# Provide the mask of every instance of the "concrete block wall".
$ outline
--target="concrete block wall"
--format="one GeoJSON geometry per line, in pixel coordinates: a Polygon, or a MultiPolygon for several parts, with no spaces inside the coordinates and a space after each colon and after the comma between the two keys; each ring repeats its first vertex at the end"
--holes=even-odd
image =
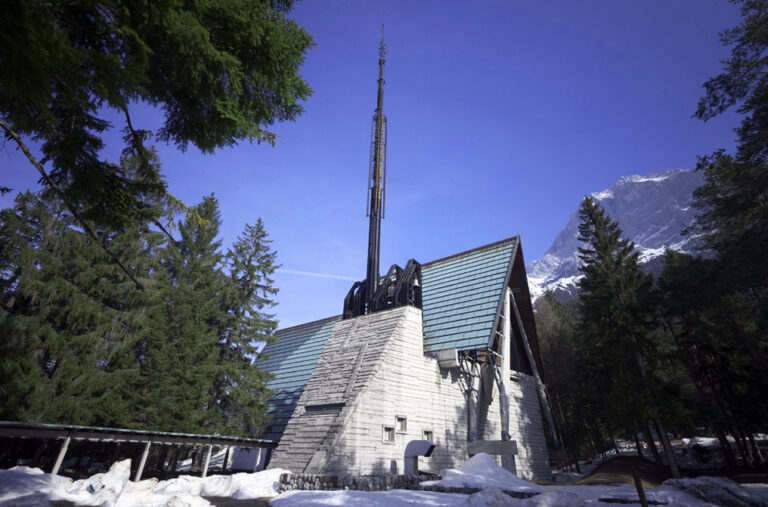
{"type": "MultiPolygon", "coordinates": [[[[421,311],[412,307],[403,307],[339,322],[334,330],[288,425],[270,465],[289,469],[296,473],[371,475],[385,473],[402,474],[404,448],[408,441],[423,438],[423,431],[430,431],[437,446],[431,458],[420,458],[420,469],[437,473],[442,469],[461,465],[467,458],[468,409],[465,393],[466,381],[460,377],[457,369],[441,370],[434,358],[424,356],[421,311]],[[396,417],[406,417],[406,431],[395,433],[395,443],[384,442],[383,426],[396,427],[396,417]],[[336,413],[319,413],[305,410],[325,404],[344,404],[336,413]]],[[[548,460],[541,417],[532,377],[524,376],[510,385],[510,432],[518,444],[517,471],[522,478],[549,478],[548,460]]],[[[501,439],[498,391],[489,370],[484,381],[476,384],[482,390],[480,438],[490,440],[501,439]]]]}
{"type": "Polygon", "coordinates": [[[423,438],[423,431],[431,431],[437,447],[430,458],[420,458],[420,469],[437,472],[441,469],[460,465],[466,458],[467,422],[466,400],[458,384],[457,372],[440,371],[436,360],[424,356],[421,313],[418,309],[407,307],[390,311],[400,314],[399,327],[387,343],[382,361],[359,400],[349,425],[337,446],[335,459],[330,463],[329,473],[341,473],[346,468],[363,475],[386,473],[403,473],[403,457],[405,446],[409,441],[423,438]],[[406,432],[395,432],[395,443],[383,442],[383,426],[396,427],[397,416],[406,417],[406,432]]]}
{"type": "Polygon", "coordinates": [[[517,442],[518,454],[516,460],[517,474],[521,477],[528,479],[536,479],[551,480],[551,472],[543,419],[534,377],[518,372],[513,372],[513,381],[509,383],[510,413],[510,432],[512,439],[517,442]]]}
{"type": "Polygon", "coordinates": [[[397,309],[341,321],[337,323],[300,398],[269,466],[289,469],[295,473],[325,473],[326,463],[355,410],[355,403],[360,393],[366,388],[373,373],[382,362],[384,349],[398,326],[401,317],[397,309]],[[317,411],[313,408],[337,405],[338,410],[317,411]]]}

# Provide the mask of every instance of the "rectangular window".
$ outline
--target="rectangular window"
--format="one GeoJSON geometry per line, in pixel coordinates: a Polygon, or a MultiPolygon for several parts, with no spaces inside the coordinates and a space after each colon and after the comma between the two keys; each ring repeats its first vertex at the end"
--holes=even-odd
{"type": "Polygon", "coordinates": [[[434,442],[433,437],[433,432],[430,430],[424,430],[423,433],[423,440],[428,440],[426,441],[434,442]]]}
{"type": "Polygon", "coordinates": [[[388,443],[394,443],[395,441],[395,428],[391,426],[383,426],[383,434],[382,438],[383,442],[388,443]]]}
{"type": "Polygon", "coordinates": [[[403,433],[407,431],[407,419],[404,417],[397,416],[399,417],[396,417],[396,427],[398,432],[403,432],[403,433]]]}
{"type": "Polygon", "coordinates": [[[343,403],[332,403],[328,404],[309,405],[305,406],[305,414],[309,415],[316,414],[337,414],[341,411],[345,404],[343,403]]]}

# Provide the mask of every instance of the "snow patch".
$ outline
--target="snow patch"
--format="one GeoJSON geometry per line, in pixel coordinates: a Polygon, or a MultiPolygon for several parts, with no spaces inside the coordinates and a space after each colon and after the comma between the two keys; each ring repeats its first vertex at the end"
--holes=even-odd
{"type": "Polygon", "coordinates": [[[608,189],[607,189],[600,192],[596,192],[591,194],[591,196],[595,198],[597,200],[601,200],[610,199],[614,198],[614,194],[608,189]]]}
{"type": "Polygon", "coordinates": [[[159,482],[153,489],[153,493],[170,495],[182,493],[188,493],[193,495],[206,496],[227,497],[237,499],[248,499],[271,498],[277,496],[279,489],[279,481],[280,475],[291,472],[284,469],[271,469],[255,473],[240,473],[229,475],[213,475],[205,478],[183,475],[177,478],[159,482]]]}
{"type": "Polygon", "coordinates": [[[495,507],[514,506],[523,506],[522,502],[518,499],[513,499],[497,488],[486,488],[478,492],[469,496],[463,505],[474,507],[480,507],[491,506],[495,507]]]}
{"type": "Polygon", "coordinates": [[[584,507],[585,501],[578,494],[566,491],[550,490],[521,502],[523,507],[584,507]]]}
{"type": "Polygon", "coordinates": [[[619,179],[620,183],[623,180],[627,182],[637,183],[648,182],[659,182],[668,179],[669,175],[660,175],[657,173],[646,176],[634,175],[619,179]]]}
{"type": "Polygon", "coordinates": [[[511,472],[498,466],[493,458],[485,453],[479,453],[467,460],[460,468],[442,470],[440,481],[428,481],[422,484],[429,485],[436,485],[446,487],[475,487],[479,488],[492,487],[508,490],[523,491],[541,491],[541,488],[532,483],[520,478],[511,472]]]}
{"type": "Polygon", "coordinates": [[[753,492],[726,478],[718,477],[700,477],[696,478],[671,479],[664,482],[659,489],[666,487],[675,488],[689,495],[702,501],[714,503],[716,505],[732,505],[736,506],[763,505],[765,498],[758,494],[753,492]]]}
{"type": "MultiPolygon", "coordinates": [[[[456,507],[464,507],[468,505],[480,506],[488,504],[478,503],[481,497],[475,497],[474,503],[468,503],[470,495],[408,490],[393,490],[378,492],[369,492],[349,490],[342,490],[338,491],[292,491],[284,493],[270,501],[270,505],[274,507],[302,507],[308,505],[318,505],[356,507],[403,507],[407,506],[456,507]]],[[[491,504],[489,505],[522,505],[518,503],[509,503],[507,504],[491,504]]]]}
{"type": "Polygon", "coordinates": [[[96,474],[88,478],[76,481],[61,476],[48,474],[37,468],[15,467],[9,470],[0,470],[0,505],[45,505],[53,501],[64,501],[82,505],[96,505],[105,507],[160,506],[166,505],[195,507],[211,505],[203,496],[243,499],[264,499],[276,497],[279,491],[279,479],[281,474],[290,472],[283,469],[275,469],[254,473],[241,473],[230,475],[215,475],[204,478],[183,475],[174,479],[159,482],[155,479],[148,479],[136,483],[129,480],[131,460],[124,460],[113,465],[107,473],[96,474]]]}

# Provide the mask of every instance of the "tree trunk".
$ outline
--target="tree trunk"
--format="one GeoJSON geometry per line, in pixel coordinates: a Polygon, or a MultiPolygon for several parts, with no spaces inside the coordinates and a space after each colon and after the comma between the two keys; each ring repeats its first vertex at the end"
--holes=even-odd
{"type": "Polygon", "coordinates": [[[751,446],[756,457],[757,463],[761,467],[765,465],[765,461],[759,448],[755,442],[753,433],[750,429],[748,432],[748,438],[751,446]]]}
{"type": "Polygon", "coordinates": [[[661,459],[661,455],[657,447],[656,448],[656,443],[653,439],[653,432],[651,431],[651,427],[646,421],[645,426],[645,431],[643,432],[643,436],[646,444],[651,451],[651,454],[653,454],[653,459],[656,463],[660,465],[665,465],[664,460],[661,459]]]}
{"type": "Polygon", "coordinates": [[[657,416],[655,423],[666,455],[673,478],[677,479],[681,477],[680,474],[676,458],[667,433],[659,418],[657,416]]]}
{"type": "Polygon", "coordinates": [[[592,449],[594,458],[595,458],[599,457],[599,453],[591,432],[589,428],[589,425],[584,420],[584,425],[587,436],[592,449]]]}
{"type": "Polygon", "coordinates": [[[721,422],[718,421],[713,424],[713,428],[716,435],[720,444],[729,467],[734,469],[737,465],[736,460],[726,434],[724,430],[721,422]]]}
{"type": "Polygon", "coordinates": [[[638,435],[638,431],[636,428],[633,433],[634,439],[635,441],[637,454],[639,458],[643,458],[643,454],[641,444],[638,435]]]}
{"type": "Polygon", "coordinates": [[[750,466],[752,463],[752,457],[750,452],[746,444],[746,439],[744,435],[743,429],[737,418],[733,419],[734,438],[742,458],[744,466],[750,466]]]}
{"type": "Polygon", "coordinates": [[[560,421],[560,426],[563,430],[563,441],[566,448],[566,452],[569,452],[573,460],[573,463],[567,463],[572,471],[574,463],[577,473],[581,473],[578,461],[579,457],[577,448],[573,440],[572,432],[569,429],[569,427],[566,423],[562,406],[561,401],[558,396],[556,399],[556,404],[560,421]]]}
{"type": "Polygon", "coordinates": [[[616,453],[616,455],[619,455],[620,453],[615,436],[615,434],[611,425],[608,421],[606,425],[610,437],[616,453]]]}
{"type": "Polygon", "coordinates": [[[656,463],[660,465],[664,465],[664,464],[658,451],[655,444],[649,424],[645,421],[644,438],[649,448],[650,449],[656,463]]]}

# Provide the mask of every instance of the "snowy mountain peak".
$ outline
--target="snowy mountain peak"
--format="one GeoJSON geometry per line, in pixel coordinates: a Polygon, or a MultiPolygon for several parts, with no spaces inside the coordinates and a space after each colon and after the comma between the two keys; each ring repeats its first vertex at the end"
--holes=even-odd
{"type": "MultiPolygon", "coordinates": [[[[684,169],[669,169],[664,171],[643,175],[632,175],[619,178],[611,188],[590,194],[613,219],[618,221],[624,236],[635,243],[640,254],[640,259],[649,269],[655,270],[666,247],[681,251],[690,251],[690,238],[681,235],[681,231],[693,221],[696,211],[691,205],[693,190],[704,182],[700,173],[684,169]]],[[[565,228],[557,235],[552,245],[541,259],[532,261],[527,268],[530,288],[533,299],[539,297],[549,288],[565,299],[575,296],[576,283],[580,277],[578,253],[578,213],[574,212],[565,228]]]]}

